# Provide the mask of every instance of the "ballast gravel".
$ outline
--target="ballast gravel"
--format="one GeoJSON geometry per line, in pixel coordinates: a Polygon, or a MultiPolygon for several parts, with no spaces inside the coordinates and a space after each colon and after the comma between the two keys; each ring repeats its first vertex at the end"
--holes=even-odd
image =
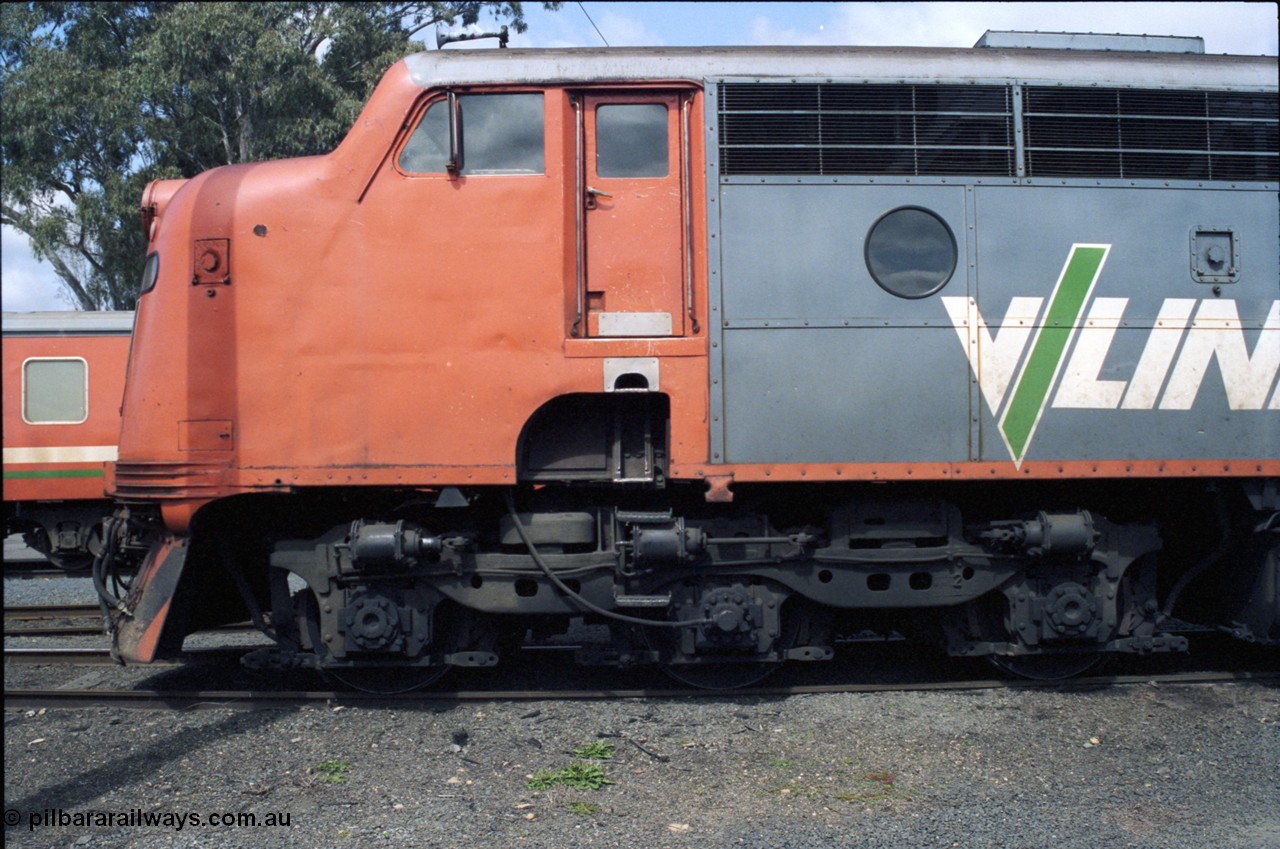
{"type": "MultiPolygon", "coordinates": [[[[390,708],[322,706],[254,710],[223,708],[170,712],[108,708],[5,711],[5,841],[11,847],[144,849],[246,847],[521,849],[740,847],[787,849],[952,847],[1006,849],[1280,849],[1280,686],[1262,682],[1194,685],[1142,684],[1070,690],[1038,689],[809,695],[770,698],[722,695],[688,699],[627,698],[598,701],[427,701],[390,708]],[[544,786],[555,776],[575,775],[600,787],[544,786]],[[585,760],[611,749],[612,758],[585,760]]],[[[150,686],[163,679],[191,689],[192,672],[6,666],[6,687],[150,686]]]]}
{"type": "Polygon", "coordinates": [[[344,707],[166,712],[107,709],[5,711],[5,838],[10,847],[485,847],[745,847],[811,849],[834,847],[1159,847],[1165,849],[1280,847],[1280,690],[1257,682],[1224,685],[1126,686],[1087,691],[1041,690],[812,695],[775,698],[716,696],[695,699],[452,703],[390,708],[344,707]],[[531,776],[570,769],[575,761],[595,765],[608,783],[596,789],[559,786],[530,790],[531,776]],[[611,744],[612,758],[587,762],[573,754],[589,744],[611,744]],[[211,825],[211,814],[253,815],[258,824],[211,825]],[[182,814],[200,814],[201,824],[177,822],[182,814]]]}

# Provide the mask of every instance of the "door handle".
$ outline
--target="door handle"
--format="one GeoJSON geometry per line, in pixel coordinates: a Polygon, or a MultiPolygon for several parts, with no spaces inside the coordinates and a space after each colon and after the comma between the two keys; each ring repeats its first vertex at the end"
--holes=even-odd
{"type": "Polygon", "coordinates": [[[597,198],[600,197],[612,199],[613,195],[607,192],[588,186],[585,191],[584,206],[587,210],[592,210],[597,208],[597,198]]]}

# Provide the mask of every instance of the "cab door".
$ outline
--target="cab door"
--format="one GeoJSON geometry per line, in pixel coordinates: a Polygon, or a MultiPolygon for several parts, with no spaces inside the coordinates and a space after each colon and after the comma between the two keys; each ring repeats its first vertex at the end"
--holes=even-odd
{"type": "Polygon", "coordinates": [[[590,94],[582,98],[584,154],[580,163],[582,216],[586,335],[593,337],[672,337],[686,334],[688,278],[690,273],[688,251],[688,179],[686,123],[681,117],[685,99],[678,93],[590,94]]]}

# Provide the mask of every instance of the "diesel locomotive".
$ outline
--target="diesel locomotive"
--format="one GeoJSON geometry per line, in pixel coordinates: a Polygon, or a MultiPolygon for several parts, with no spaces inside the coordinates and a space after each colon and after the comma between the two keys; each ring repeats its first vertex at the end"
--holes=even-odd
{"type": "Polygon", "coordinates": [[[1264,643],[1280,641],[1280,293],[1276,59],[1205,55],[1200,39],[989,33],[973,49],[754,48],[429,51],[391,67],[345,139],[330,155],[227,167],[147,187],[141,210],[149,244],[124,397],[112,515],[95,568],[101,586],[124,565],[138,570],[125,598],[106,595],[118,657],[140,663],[177,651],[192,630],[249,617],[273,640],[248,665],[322,670],[359,685],[376,679],[425,684],[452,666],[492,666],[524,644],[586,625],[604,637],[577,650],[583,664],[659,664],[684,681],[717,688],[749,684],[786,661],[821,662],[848,635],[903,635],[1038,678],[1074,675],[1108,654],[1183,651],[1189,621],[1264,643]]]}

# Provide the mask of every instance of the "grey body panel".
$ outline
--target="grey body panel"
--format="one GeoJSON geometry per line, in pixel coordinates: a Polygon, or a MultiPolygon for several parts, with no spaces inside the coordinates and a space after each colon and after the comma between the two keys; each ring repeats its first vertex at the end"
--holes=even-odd
{"type": "MultiPolygon", "coordinates": [[[[938,461],[968,456],[970,439],[967,366],[945,317],[919,302],[895,297],[874,284],[863,259],[863,236],[880,215],[907,202],[930,207],[943,217],[961,242],[959,254],[964,257],[965,188],[958,186],[858,186],[808,185],[727,185],[722,187],[724,383],[725,458],[727,462],[891,462],[938,461]]],[[[966,272],[963,263],[942,292],[967,295],[966,272]]]]}
{"type": "MultiPolygon", "coordinates": [[[[962,341],[967,328],[954,326],[942,298],[973,298],[996,340],[1013,297],[1038,298],[1047,304],[1074,243],[1112,246],[1079,325],[1087,323],[1098,299],[1127,299],[1095,378],[1100,381],[1131,381],[1166,300],[1179,299],[1211,312],[1232,301],[1247,353],[1262,357],[1262,325],[1280,297],[1276,198],[1272,190],[1173,188],[1151,184],[1031,184],[1027,181],[898,181],[751,180],[735,177],[719,187],[720,292],[721,324],[723,395],[712,394],[724,427],[712,437],[730,463],[1006,462],[1012,458],[999,433],[999,408],[992,410],[974,381],[962,341]],[[880,215],[903,204],[928,207],[946,221],[957,239],[960,262],[951,281],[936,295],[914,300],[893,297],[873,283],[863,257],[864,234],[880,215]],[[1228,228],[1240,242],[1238,282],[1215,287],[1193,280],[1189,253],[1195,231],[1228,228]]],[[[1161,409],[1167,386],[1154,395],[1149,409],[1080,409],[1055,406],[1063,376],[1056,379],[1025,460],[1182,460],[1280,457],[1280,411],[1275,409],[1274,373],[1266,397],[1273,409],[1232,409],[1217,357],[1204,369],[1190,409],[1161,409]]],[[[1061,362],[1070,364],[1084,337],[1077,332],[1061,362]]],[[[1044,307],[1021,320],[1034,331],[1044,307]]],[[[1018,358],[1019,370],[1032,346],[1029,341],[1018,358]]],[[[1280,344],[1273,329],[1264,344],[1280,344]]],[[[1188,348],[1185,332],[1177,350],[1188,348]]]]}
{"type": "MultiPolygon", "coordinates": [[[[1143,187],[976,187],[977,288],[979,308],[995,332],[1013,296],[1048,296],[1072,243],[1107,243],[1113,246],[1091,298],[1122,298],[1128,301],[1097,377],[1103,381],[1131,381],[1166,300],[1224,301],[1235,301],[1247,350],[1256,354],[1262,324],[1280,294],[1280,264],[1277,257],[1277,202],[1272,191],[1176,189],[1154,185],[1143,187]],[[1241,251],[1238,282],[1215,288],[1192,279],[1188,256],[1192,233],[1199,227],[1226,227],[1239,236],[1241,251]]],[[[1028,460],[1256,458],[1280,457],[1280,412],[1273,409],[1230,410],[1220,365],[1216,361],[1206,370],[1192,409],[1066,409],[1056,406],[1054,392],[1027,455],[1028,460]]],[[[993,414],[980,403],[981,460],[1008,460],[993,414]]],[[[1084,340],[1077,335],[1065,359],[1069,362],[1084,340]]]]}
{"type": "Polygon", "coordinates": [[[728,463],[930,462],[967,458],[970,443],[967,367],[952,331],[945,327],[923,329],[902,327],[808,328],[730,330],[725,333],[725,444],[728,463]]]}
{"type": "MultiPolygon", "coordinates": [[[[864,261],[864,241],[867,231],[883,213],[907,204],[930,208],[949,224],[964,257],[965,187],[958,186],[809,185],[723,185],[720,192],[724,255],[724,318],[730,328],[743,321],[813,320],[824,321],[944,320],[946,315],[932,315],[917,302],[892,296],[873,282],[864,261]]],[[[965,274],[962,266],[943,290],[946,294],[967,294],[965,274]]]]}

